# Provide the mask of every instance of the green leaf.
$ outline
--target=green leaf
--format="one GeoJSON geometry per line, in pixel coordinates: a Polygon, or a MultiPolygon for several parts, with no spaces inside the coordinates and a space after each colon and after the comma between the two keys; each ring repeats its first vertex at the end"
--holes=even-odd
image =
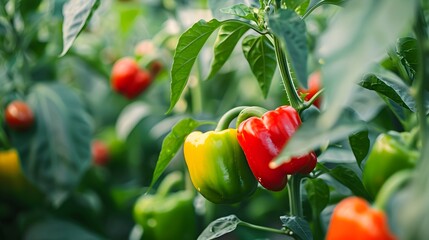
{"type": "Polygon", "coordinates": [[[305,189],[307,193],[307,197],[310,204],[312,208],[313,214],[313,216],[319,216],[323,209],[328,205],[330,197],[330,191],[328,186],[325,182],[324,180],[317,178],[313,179],[308,179],[305,183],[305,189]]]}
{"type": "Polygon", "coordinates": [[[368,130],[363,130],[365,131],[361,131],[354,134],[349,137],[349,142],[352,149],[352,151],[356,159],[357,163],[360,168],[361,164],[361,163],[368,153],[370,146],[370,141],[368,137],[368,130]]]}
{"type": "Polygon", "coordinates": [[[292,10],[288,9],[280,9],[277,13],[269,17],[268,24],[272,31],[279,39],[285,52],[292,69],[293,70],[298,81],[302,83],[305,87],[307,80],[307,65],[308,51],[306,33],[306,27],[305,23],[298,14],[292,10]]]}
{"type": "Polygon", "coordinates": [[[169,112],[171,111],[179,99],[186,85],[194,63],[200,51],[209,37],[222,23],[214,19],[208,22],[201,20],[193,25],[193,26],[183,33],[179,39],[173,59],[173,64],[171,72],[171,91],[169,112]]]}
{"type": "MultiPolygon", "coordinates": [[[[371,72],[364,77],[363,81],[360,82],[360,85],[365,88],[376,91],[377,93],[390,99],[399,105],[413,112],[417,111],[416,103],[414,99],[409,90],[409,86],[403,82],[403,80],[393,73],[384,69],[380,67],[373,68],[371,72]]],[[[427,106],[429,106],[429,101],[426,97],[425,104],[427,106]]]]}
{"type": "Polygon", "coordinates": [[[91,159],[90,144],[92,133],[92,127],[89,114],[86,111],[83,103],[74,92],[67,87],[61,84],[39,84],[34,87],[28,97],[27,101],[34,112],[36,117],[35,121],[35,125],[31,131],[23,132],[11,131],[12,143],[18,150],[23,170],[26,176],[47,195],[50,200],[56,205],[60,204],[75,187],[79,182],[83,174],[89,166],[91,159]]]}
{"type": "Polygon", "coordinates": [[[238,4],[232,6],[220,9],[220,11],[224,13],[233,15],[249,20],[254,21],[256,22],[257,20],[255,16],[253,9],[255,9],[244,4],[238,4]]]}
{"type": "Polygon", "coordinates": [[[234,215],[228,215],[230,216],[223,217],[216,220],[210,223],[203,231],[200,235],[197,240],[209,240],[217,238],[235,230],[240,222],[242,221],[239,219],[234,215]]]}
{"type": "Polygon", "coordinates": [[[365,123],[363,121],[357,120],[357,115],[352,111],[343,113],[336,123],[332,127],[326,128],[326,126],[322,125],[314,118],[302,123],[302,125],[288,142],[281,152],[271,163],[273,167],[278,166],[285,162],[292,157],[296,156],[300,156],[320,147],[326,146],[330,142],[335,142],[346,138],[365,127],[365,123]]]}
{"type": "Polygon", "coordinates": [[[99,0],[69,0],[63,7],[63,14],[64,18],[63,27],[63,50],[60,56],[64,56],[70,48],[75,40],[86,24],[90,19],[92,12],[97,8],[99,4],[99,0]]]}
{"type": "Polygon", "coordinates": [[[386,49],[395,44],[397,38],[412,27],[417,0],[406,1],[398,0],[380,0],[376,1],[368,0],[361,0],[359,1],[348,1],[337,15],[326,31],[321,37],[316,48],[316,52],[324,60],[325,64],[322,69],[322,78],[325,91],[324,96],[326,106],[326,110],[321,117],[321,124],[332,126],[340,116],[342,111],[350,102],[355,85],[360,79],[363,74],[368,70],[375,60],[386,54],[386,49]],[[391,16],[401,16],[400,18],[391,16]]]}
{"type": "Polygon", "coordinates": [[[274,47],[266,36],[255,36],[249,35],[244,38],[242,43],[242,47],[244,55],[247,60],[252,71],[258,82],[264,96],[267,97],[274,73],[275,73],[277,63],[276,60],[274,47]]]}
{"type": "Polygon", "coordinates": [[[300,6],[300,5],[304,4],[307,0],[285,0],[285,1],[287,8],[294,9],[294,10],[300,6]]]}
{"type": "MultiPolygon", "coordinates": [[[[329,175],[352,191],[354,195],[365,198],[365,199],[370,200],[372,199],[366,190],[361,180],[356,173],[352,170],[346,167],[342,166],[338,166],[328,172],[329,175]]],[[[318,167],[322,164],[318,163],[318,167]]]]}
{"type": "Polygon", "coordinates": [[[295,216],[280,216],[280,220],[282,221],[284,227],[285,227],[292,231],[294,236],[296,236],[301,240],[308,240],[313,239],[313,238],[310,226],[308,222],[302,218],[295,216]]]}
{"type": "Polygon", "coordinates": [[[105,239],[85,229],[80,226],[70,222],[58,219],[51,218],[49,219],[45,219],[41,221],[37,221],[29,227],[29,228],[25,233],[24,239],[29,240],[38,240],[42,239],[47,240],[55,240],[59,239],[68,240],[78,239],[93,240],[98,240],[105,239]]]}
{"type": "Polygon", "coordinates": [[[418,51],[417,40],[413,38],[409,37],[405,37],[407,38],[402,38],[398,40],[397,45],[397,51],[400,56],[402,56],[405,61],[405,64],[409,66],[414,72],[414,74],[417,70],[418,62],[418,51]]]}
{"type": "Polygon", "coordinates": [[[221,68],[230,56],[239,40],[243,35],[243,34],[249,30],[249,26],[243,22],[237,21],[227,21],[222,24],[219,31],[217,38],[214,44],[214,57],[213,61],[211,65],[210,73],[208,75],[207,79],[212,78],[221,68]]]}
{"type": "Polygon", "coordinates": [[[196,120],[190,118],[186,118],[181,120],[173,126],[171,131],[164,139],[162,144],[162,148],[154,171],[152,181],[149,187],[152,187],[164,171],[177,152],[183,144],[185,140],[187,135],[188,135],[196,128],[200,126],[209,123],[205,122],[200,122],[196,120]]]}

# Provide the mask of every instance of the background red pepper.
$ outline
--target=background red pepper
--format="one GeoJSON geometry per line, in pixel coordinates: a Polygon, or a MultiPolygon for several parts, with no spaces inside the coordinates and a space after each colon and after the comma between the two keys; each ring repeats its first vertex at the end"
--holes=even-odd
{"type": "Polygon", "coordinates": [[[241,123],[238,128],[238,132],[237,136],[239,143],[245,154],[250,167],[253,173],[260,183],[267,189],[274,191],[279,191],[283,189],[287,183],[287,174],[308,174],[313,170],[317,162],[317,158],[314,151],[299,157],[295,157],[284,163],[276,169],[271,169],[269,166],[270,162],[277,156],[288,141],[301,124],[301,120],[297,111],[293,108],[289,106],[283,106],[271,111],[266,112],[261,118],[253,117],[249,118],[241,123]]]}
{"type": "Polygon", "coordinates": [[[326,239],[329,240],[340,240],[344,239],[351,240],[359,240],[363,239],[368,240],[392,240],[397,238],[389,231],[386,215],[380,210],[371,208],[369,204],[365,200],[358,197],[350,197],[343,200],[336,206],[332,215],[326,239]]]}

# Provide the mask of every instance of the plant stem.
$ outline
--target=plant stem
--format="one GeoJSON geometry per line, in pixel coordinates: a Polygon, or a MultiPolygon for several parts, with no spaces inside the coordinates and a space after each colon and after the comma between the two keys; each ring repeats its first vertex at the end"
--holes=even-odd
{"type": "Polygon", "coordinates": [[[219,121],[217,126],[216,127],[215,131],[219,131],[224,130],[228,128],[232,120],[238,116],[242,110],[243,110],[248,107],[246,106],[238,106],[240,107],[236,107],[230,110],[223,115],[219,121]]]}
{"type": "Polygon", "coordinates": [[[245,120],[251,117],[261,117],[267,110],[261,107],[253,106],[255,107],[250,107],[246,108],[240,112],[237,118],[236,125],[236,127],[238,130],[238,126],[245,120]]]}
{"type": "Polygon", "coordinates": [[[276,56],[283,84],[284,85],[289,104],[295,109],[299,112],[304,108],[304,104],[301,98],[299,97],[294,85],[292,77],[290,73],[288,63],[286,59],[286,57],[281,47],[280,41],[279,41],[277,37],[273,36],[276,56]]]}
{"type": "Polygon", "coordinates": [[[426,184],[428,181],[428,176],[426,171],[429,167],[429,129],[426,122],[426,114],[427,110],[425,106],[425,89],[427,89],[427,84],[424,79],[429,79],[429,39],[425,28],[427,27],[422,9],[420,7],[418,14],[415,30],[419,50],[418,53],[420,59],[414,82],[411,91],[415,96],[420,133],[420,137],[422,142],[422,149],[419,164],[416,169],[418,169],[418,177],[420,186],[416,191],[425,190],[426,188],[426,184]]]}
{"type": "Polygon", "coordinates": [[[305,175],[297,174],[291,176],[288,182],[289,201],[290,207],[290,212],[292,216],[303,217],[302,207],[301,196],[301,181],[304,176],[305,175]]]}
{"type": "Polygon", "coordinates": [[[249,223],[241,221],[239,224],[239,225],[247,227],[258,230],[269,232],[281,234],[286,235],[288,235],[288,231],[286,231],[278,229],[271,228],[262,226],[256,225],[249,223]]]}

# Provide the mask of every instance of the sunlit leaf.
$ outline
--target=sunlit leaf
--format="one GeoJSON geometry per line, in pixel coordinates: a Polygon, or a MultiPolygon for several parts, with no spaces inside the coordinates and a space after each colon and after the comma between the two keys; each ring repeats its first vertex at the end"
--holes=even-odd
{"type": "Polygon", "coordinates": [[[238,5],[233,5],[233,6],[220,9],[221,12],[237,16],[248,20],[257,21],[257,20],[253,11],[253,8],[250,7],[244,4],[236,4],[238,5]]]}
{"type": "Polygon", "coordinates": [[[258,81],[260,87],[264,96],[267,97],[274,73],[275,73],[277,62],[276,60],[274,47],[271,43],[266,36],[255,36],[249,35],[243,39],[242,46],[243,52],[247,60],[254,75],[258,81]]]}
{"type": "Polygon", "coordinates": [[[94,9],[98,7],[99,3],[99,0],[69,0],[63,7],[64,22],[63,25],[63,50],[60,56],[65,55],[72,45],[75,40],[86,24],[90,19],[91,14],[94,9]]]}
{"type": "Polygon", "coordinates": [[[208,22],[201,20],[195,24],[181,35],[174,55],[173,64],[171,72],[171,91],[169,112],[171,111],[179,99],[186,85],[193,66],[200,51],[209,37],[221,24],[218,20],[214,19],[208,22]]]}
{"type": "Polygon", "coordinates": [[[217,38],[214,45],[214,58],[211,65],[210,72],[207,78],[208,79],[212,78],[218,72],[228,59],[233,51],[236,45],[245,32],[249,31],[249,26],[239,21],[227,21],[222,24],[219,31],[217,38]]]}
{"type": "Polygon", "coordinates": [[[334,125],[336,121],[339,117],[344,107],[348,106],[355,85],[374,62],[381,59],[386,53],[388,47],[394,45],[397,38],[406,31],[411,29],[416,4],[416,0],[407,1],[397,0],[381,0],[377,1],[367,0],[362,0],[358,1],[350,1],[345,4],[326,31],[321,37],[317,47],[317,53],[323,59],[325,63],[322,69],[323,83],[325,89],[324,96],[327,111],[321,115],[321,123],[330,126],[334,125]]]}

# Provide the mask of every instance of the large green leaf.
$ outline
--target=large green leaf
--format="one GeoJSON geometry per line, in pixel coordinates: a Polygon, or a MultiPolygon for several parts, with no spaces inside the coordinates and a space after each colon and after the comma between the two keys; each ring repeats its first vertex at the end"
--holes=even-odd
{"type": "Polygon", "coordinates": [[[181,35],[174,55],[173,64],[171,72],[171,91],[169,112],[171,111],[179,99],[186,85],[193,66],[200,51],[209,37],[221,24],[218,20],[214,19],[208,22],[201,20],[195,24],[181,35]]]}
{"type": "Polygon", "coordinates": [[[400,0],[362,0],[358,1],[348,1],[344,6],[318,42],[317,51],[318,55],[323,59],[325,63],[322,69],[323,83],[325,89],[324,97],[327,110],[321,116],[321,125],[331,126],[335,124],[342,111],[350,102],[355,85],[374,62],[386,54],[386,49],[394,45],[397,38],[406,31],[411,29],[417,0],[404,1],[400,0]]]}
{"type": "Polygon", "coordinates": [[[280,218],[283,224],[283,226],[287,228],[292,231],[292,235],[298,239],[301,240],[312,240],[313,238],[310,226],[308,222],[302,218],[295,216],[281,216],[280,218]]]}
{"type": "Polygon", "coordinates": [[[242,221],[234,215],[231,215],[217,219],[209,224],[203,231],[198,238],[198,240],[209,240],[217,238],[230,232],[234,231],[237,227],[242,221]]]}
{"type": "Polygon", "coordinates": [[[362,160],[367,156],[370,146],[370,141],[368,137],[368,130],[366,130],[355,133],[349,137],[349,142],[352,149],[352,151],[356,159],[358,165],[360,168],[362,160]]]}
{"type": "Polygon", "coordinates": [[[279,39],[286,54],[291,70],[293,70],[298,81],[306,85],[307,79],[307,65],[308,51],[306,33],[306,27],[305,23],[298,14],[292,10],[288,9],[281,9],[275,14],[269,17],[268,24],[272,31],[279,39]]]}
{"type": "Polygon", "coordinates": [[[248,20],[257,21],[257,19],[253,10],[254,8],[248,6],[244,4],[237,4],[232,6],[220,9],[221,12],[237,16],[248,20]]]}
{"type": "Polygon", "coordinates": [[[185,140],[187,135],[188,135],[196,128],[204,124],[208,124],[208,122],[200,122],[191,118],[186,118],[181,120],[173,126],[171,132],[164,138],[161,151],[154,171],[152,181],[150,186],[152,186],[158,179],[164,171],[170,162],[174,157],[180,148],[183,144],[185,140]]]}
{"type": "MultiPolygon", "coordinates": [[[[378,67],[371,70],[370,74],[367,74],[364,78],[360,83],[361,86],[368,89],[376,91],[379,94],[393,101],[399,105],[413,112],[417,111],[416,103],[413,96],[411,95],[410,88],[403,80],[393,73],[382,68],[378,67]]],[[[429,106],[429,101],[426,97],[426,106],[429,106]]]]}
{"type": "Polygon", "coordinates": [[[311,206],[313,212],[313,216],[317,216],[317,218],[324,208],[328,205],[330,197],[330,193],[329,188],[325,182],[324,180],[317,178],[313,179],[308,179],[305,183],[305,188],[307,195],[308,200],[311,206]]]}
{"type": "Polygon", "coordinates": [[[86,24],[90,20],[91,14],[99,5],[99,0],[69,0],[63,7],[63,14],[64,18],[63,29],[63,50],[60,56],[64,56],[70,48],[75,40],[86,24]]]}
{"type": "Polygon", "coordinates": [[[274,46],[272,44],[266,36],[255,36],[249,35],[243,39],[242,46],[243,51],[244,55],[247,60],[252,71],[258,82],[264,96],[265,98],[268,94],[268,93],[276,67],[277,62],[276,61],[274,46]]]}
{"type": "Polygon", "coordinates": [[[243,35],[243,34],[249,30],[249,25],[246,24],[240,21],[227,21],[222,24],[219,31],[217,38],[214,45],[214,58],[212,62],[210,72],[208,75],[207,79],[212,78],[221,68],[230,56],[239,40],[243,35]]]}
{"type": "Polygon", "coordinates": [[[12,143],[17,149],[19,153],[23,170],[26,176],[47,195],[54,204],[60,204],[75,187],[79,182],[83,174],[89,166],[91,158],[90,147],[90,142],[92,134],[92,126],[90,121],[90,117],[85,110],[83,103],[71,89],[61,84],[39,84],[33,88],[28,97],[27,101],[35,113],[36,119],[35,125],[32,131],[24,132],[11,131],[12,143]]]}
{"type": "Polygon", "coordinates": [[[344,113],[332,127],[326,128],[319,123],[317,118],[313,118],[305,121],[289,141],[278,156],[271,163],[274,167],[278,166],[287,161],[292,157],[296,156],[300,156],[320,147],[326,146],[326,144],[338,141],[347,138],[354,133],[359,131],[365,127],[365,123],[357,118],[356,113],[349,111],[344,113]]]}

